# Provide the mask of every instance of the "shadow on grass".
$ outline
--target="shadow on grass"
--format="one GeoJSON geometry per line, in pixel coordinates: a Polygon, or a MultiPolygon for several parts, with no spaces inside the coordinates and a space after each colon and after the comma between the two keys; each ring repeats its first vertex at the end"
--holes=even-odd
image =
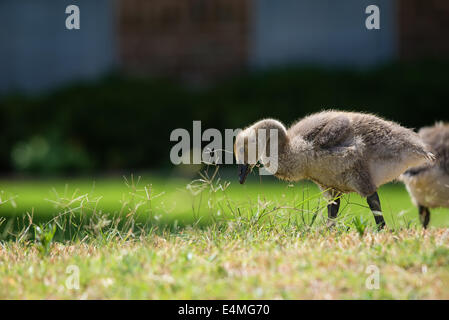
{"type": "Polygon", "coordinates": [[[199,230],[204,230],[217,223],[206,217],[196,221],[187,217],[183,219],[171,219],[165,218],[160,220],[140,218],[131,220],[125,216],[119,217],[112,215],[105,214],[100,216],[85,218],[75,215],[63,221],[55,216],[36,216],[31,219],[26,215],[11,217],[2,220],[0,227],[0,241],[12,241],[35,240],[35,228],[40,227],[44,230],[56,225],[56,229],[53,240],[59,242],[74,241],[79,241],[89,238],[112,238],[113,236],[124,238],[144,236],[150,234],[160,234],[167,233],[178,234],[183,232],[187,228],[193,228],[199,230]]]}

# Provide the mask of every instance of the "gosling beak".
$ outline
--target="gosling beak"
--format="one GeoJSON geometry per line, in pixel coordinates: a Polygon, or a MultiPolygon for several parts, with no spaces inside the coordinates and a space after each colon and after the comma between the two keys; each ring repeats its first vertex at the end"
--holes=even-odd
{"type": "Polygon", "coordinates": [[[239,178],[240,184],[243,184],[245,182],[246,178],[250,171],[250,166],[247,164],[239,164],[239,178]]]}

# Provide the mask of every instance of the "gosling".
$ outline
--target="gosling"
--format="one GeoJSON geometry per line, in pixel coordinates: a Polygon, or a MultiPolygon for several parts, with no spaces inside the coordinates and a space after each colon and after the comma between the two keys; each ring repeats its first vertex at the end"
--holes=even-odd
{"type": "Polygon", "coordinates": [[[432,148],[432,152],[435,154],[436,160],[433,164],[425,164],[421,166],[411,168],[401,175],[400,179],[404,182],[413,202],[418,208],[420,220],[424,228],[427,228],[430,221],[430,208],[444,207],[449,208],[449,123],[437,123],[435,126],[421,128],[418,133],[422,140],[432,148]]]}
{"type": "Polygon", "coordinates": [[[377,189],[382,185],[396,179],[409,168],[422,165],[432,161],[434,157],[427,146],[416,133],[395,123],[370,114],[329,110],[311,115],[295,123],[287,130],[281,122],[271,119],[262,120],[246,128],[237,135],[234,150],[239,169],[240,183],[244,183],[248,174],[257,163],[261,163],[270,173],[283,180],[296,181],[307,179],[316,183],[328,201],[328,226],[334,226],[340,205],[340,196],[345,193],[355,192],[366,198],[379,230],[385,226],[377,189]],[[270,147],[270,137],[265,136],[266,144],[257,147],[255,161],[249,161],[250,157],[248,148],[249,142],[259,141],[259,137],[272,131],[277,132],[277,167],[275,172],[267,161],[270,147]]]}

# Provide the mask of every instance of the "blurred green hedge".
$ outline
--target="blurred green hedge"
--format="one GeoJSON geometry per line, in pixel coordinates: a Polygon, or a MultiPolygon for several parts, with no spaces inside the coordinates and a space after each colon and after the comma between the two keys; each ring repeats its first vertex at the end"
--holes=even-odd
{"type": "Polygon", "coordinates": [[[148,79],[134,79],[118,76],[110,76],[96,83],[74,85],[40,97],[32,97],[15,94],[0,98],[0,172],[21,171],[47,173],[103,171],[169,166],[170,133],[173,129],[181,127],[192,131],[192,120],[202,120],[202,128],[239,128],[264,117],[274,117],[289,124],[306,114],[329,108],[372,112],[410,127],[418,127],[431,124],[437,120],[449,120],[449,62],[423,62],[411,64],[393,64],[370,70],[325,69],[316,67],[292,67],[242,75],[203,89],[189,88],[166,80],[148,79]]]}

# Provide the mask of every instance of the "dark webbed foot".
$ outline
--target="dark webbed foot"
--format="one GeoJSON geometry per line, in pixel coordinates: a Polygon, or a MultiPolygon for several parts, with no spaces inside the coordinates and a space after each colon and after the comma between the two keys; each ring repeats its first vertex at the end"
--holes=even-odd
{"type": "Polygon", "coordinates": [[[329,203],[327,207],[328,211],[328,221],[327,225],[328,227],[332,227],[336,224],[335,220],[337,217],[340,205],[340,199],[341,198],[337,197],[330,203],[329,203]]]}
{"type": "Polygon", "coordinates": [[[378,196],[377,192],[376,192],[371,195],[367,197],[367,202],[374,216],[377,227],[379,231],[385,227],[385,220],[384,220],[381,208],[379,196],[378,196]]]}
{"type": "Polygon", "coordinates": [[[419,205],[419,214],[420,220],[424,228],[427,229],[428,225],[430,221],[430,212],[428,208],[423,206],[419,205]]]}

